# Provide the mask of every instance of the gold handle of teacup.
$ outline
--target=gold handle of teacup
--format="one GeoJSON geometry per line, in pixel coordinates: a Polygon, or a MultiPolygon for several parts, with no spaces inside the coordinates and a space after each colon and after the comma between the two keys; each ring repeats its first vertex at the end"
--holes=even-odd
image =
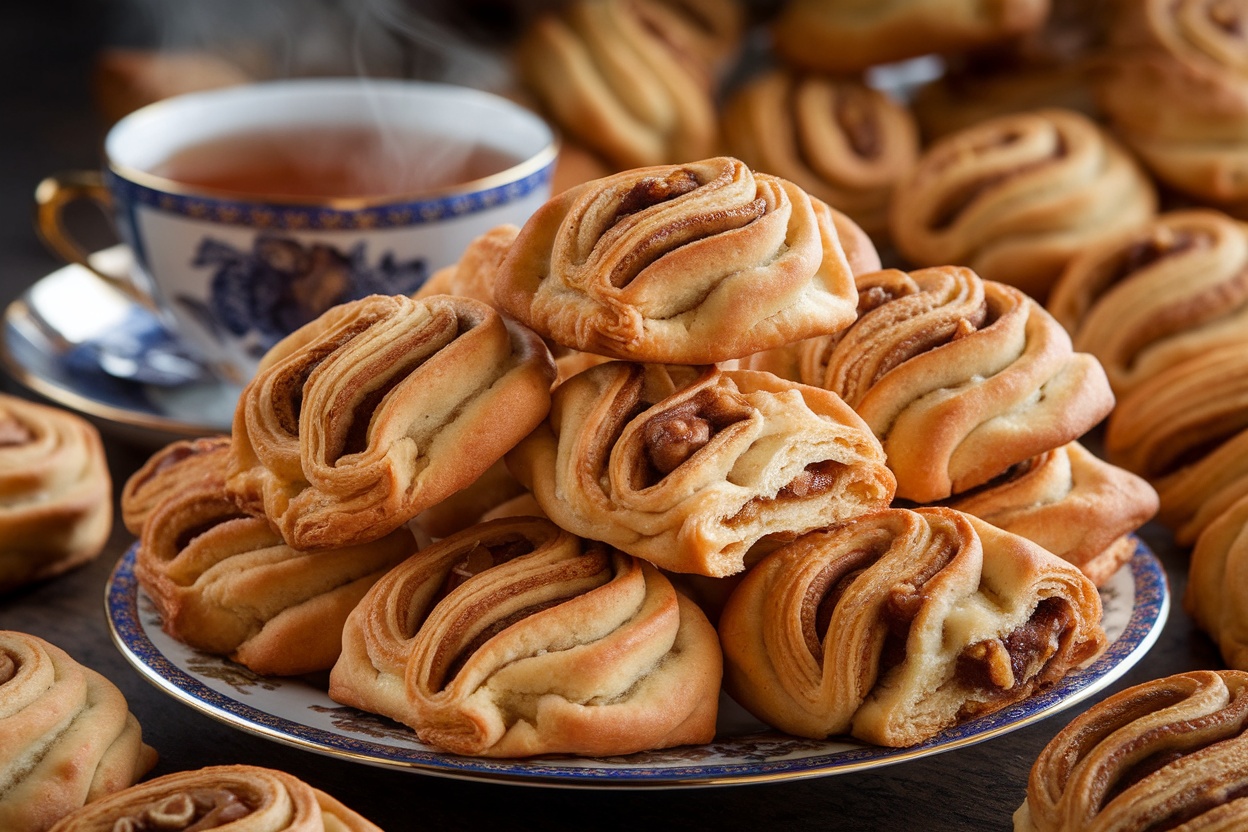
{"type": "Polygon", "coordinates": [[[44,242],[50,250],[68,262],[82,266],[135,302],[152,311],[157,311],[157,305],[152,297],[129,279],[105,272],[93,265],[85,248],[72,238],[64,222],[64,211],[67,206],[79,200],[88,199],[96,203],[107,214],[112,208],[111,197],[100,172],[84,170],[62,172],[47,177],[38,184],[35,193],[37,209],[37,228],[44,242]]]}

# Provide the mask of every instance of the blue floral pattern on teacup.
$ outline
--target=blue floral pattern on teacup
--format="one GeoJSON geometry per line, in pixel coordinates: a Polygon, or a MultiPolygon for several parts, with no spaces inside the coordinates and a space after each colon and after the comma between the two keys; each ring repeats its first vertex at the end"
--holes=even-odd
{"type": "Polygon", "coordinates": [[[412,294],[429,276],[424,258],[400,261],[388,250],[375,264],[369,264],[363,242],[345,252],[320,242],[305,244],[285,236],[258,235],[247,252],[208,236],[201,240],[192,265],[213,269],[207,306],[194,298],[179,296],[176,301],[222,341],[221,326],[234,336],[252,336],[260,350],[266,351],[287,334],[314,320],[334,305],[374,294],[412,294]]]}

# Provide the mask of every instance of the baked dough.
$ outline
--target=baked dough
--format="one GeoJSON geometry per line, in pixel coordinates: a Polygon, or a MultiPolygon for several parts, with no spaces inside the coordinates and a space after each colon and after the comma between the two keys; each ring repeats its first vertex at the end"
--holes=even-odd
{"type": "Polygon", "coordinates": [[[546,203],[528,220],[500,269],[494,295],[502,308],[543,336],[565,346],[620,359],[662,363],[709,364],[743,356],[842,328],[854,319],[856,297],[851,270],[837,233],[834,212],[791,182],[754,172],[736,158],[720,157],[686,164],[632,170],[572,189],[546,203]]]}
{"type": "Polygon", "coordinates": [[[58,820],[89,802],[132,785],[156,763],[156,752],[142,742],[141,729],[118,688],[101,675],[77,662],[61,649],[36,636],[14,631],[0,631],[0,776],[5,787],[0,792],[0,828],[10,832],[44,832],[58,820]]]}
{"type": "Polygon", "coordinates": [[[102,551],[110,533],[113,516],[111,480],[99,432],[81,416],[62,410],[0,393],[0,593],[61,574],[94,559],[102,551]]]}
{"type": "Polygon", "coordinates": [[[1232,668],[1248,671],[1248,497],[1244,497],[1216,517],[1200,535],[1192,551],[1187,586],[1183,600],[1183,607],[1201,629],[1210,635],[1218,645],[1224,661],[1232,668]]]}
{"type": "Polygon", "coordinates": [[[1075,348],[1100,358],[1116,394],[1123,397],[1138,384],[1167,367],[1231,342],[1248,346],[1248,224],[1211,209],[1194,209],[1164,213],[1148,224],[1125,235],[1090,246],[1069,262],[1049,299],[1048,308],[1071,334],[1075,348]]]}
{"type": "Polygon", "coordinates": [[[216,471],[202,470],[200,478],[180,480],[153,508],[141,532],[134,574],[160,613],[162,629],[172,637],[205,652],[224,655],[262,675],[292,675],[329,669],[339,656],[343,621],[368,589],[384,573],[417,550],[413,535],[405,526],[397,528],[378,540],[313,552],[299,551],[287,545],[264,518],[246,516],[225,492],[225,456],[218,453],[216,471]]]}
{"type": "Polygon", "coordinates": [[[896,183],[915,165],[919,154],[918,130],[907,108],[884,93],[848,78],[775,69],[756,77],[736,91],[726,105],[721,119],[724,147],[751,167],[792,181],[814,197],[844,212],[870,234],[879,235],[886,231],[888,210],[896,183]]]}
{"type": "Polygon", "coordinates": [[[1116,5],[1117,15],[1112,28],[1111,52],[1100,71],[1099,100],[1111,123],[1159,179],[1203,202],[1215,204],[1241,216],[1248,216],[1248,59],[1248,3],[1238,0],[1140,0],[1116,5]]]}
{"type": "Polygon", "coordinates": [[[469,242],[457,262],[436,271],[412,296],[418,300],[435,295],[452,295],[471,298],[495,306],[493,290],[498,268],[519,233],[519,227],[511,224],[503,224],[486,231],[469,242]]]}
{"type": "Polygon", "coordinates": [[[878,64],[885,64],[932,53],[955,52],[1007,39],[1040,27],[1049,11],[1049,0],[999,0],[987,3],[976,0],[791,0],[783,5],[772,27],[774,49],[784,60],[813,69],[842,73],[853,73],[878,64]]]}
{"type": "Polygon", "coordinates": [[[247,765],[223,765],[172,773],[135,786],[91,804],[63,820],[51,832],[124,832],[128,830],[159,830],[165,832],[222,828],[231,832],[369,832],[382,832],[379,828],[332,797],[292,775],[277,770],[247,765]]]}
{"type": "Polygon", "coordinates": [[[1107,459],[1144,477],[1157,489],[1160,500],[1159,519],[1173,531],[1177,543],[1190,547],[1210,522],[1248,492],[1248,361],[1243,344],[1228,344],[1168,368],[1138,386],[1118,404],[1108,422],[1105,437],[1107,459]]]}
{"type": "Polygon", "coordinates": [[[353,612],[343,633],[343,655],[331,673],[329,694],[334,700],[397,719],[413,728],[422,741],[454,753],[496,757],[516,757],[547,753],[610,755],[710,741],[714,735],[722,668],[715,632],[700,610],[677,592],[655,567],[598,543],[579,539],[544,519],[517,517],[483,523],[432,545],[384,576],[353,612]]]}
{"type": "Polygon", "coordinates": [[[979,278],[973,271],[958,266],[904,272],[885,270],[858,277],[860,318],[842,333],[803,345],[801,372],[803,382],[835,392],[859,413],[882,443],[897,481],[897,496],[917,503],[932,503],[983,485],[1015,465],[1078,438],[1108,415],[1115,403],[1103,370],[1093,356],[1073,352],[1068,335],[1044,309],[1016,288],[979,278]]]}
{"type": "Polygon", "coordinates": [[[1159,497],[1144,479],[1100,459],[1075,441],[1018,464],[986,485],[943,502],[949,507],[971,514],[1004,530],[1021,535],[1080,568],[1098,586],[1104,585],[1133,555],[1137,546],[1130,534],[1156,515],[1159,497]]]}
{"type": "Polygon", "coordinates": [[[206,480],[222,482],[228,457],[230,440],[226,435],[173,441],[156,452],[126,480],[120,496],[120,503],[123,522],[128,531],[136,536],[140,535],[147,518],[155,507],[177,490],[206,480]]]}
{"type": "Polygon", "coordinates": [[[1146,173],[1117,141],[1088,118],[1071,110],[1049,109],[1001,116],[949,135],[927,148],[912,172],[899,183],[888,223],[894,243],[909,263],[916,266],[967,265],[983,277],[1017,286],[1043,303],[1065,264],[1086,246],[1148,221],[1156,212],[1157,196],[1146,173]]]}
{"type": "Polygon", "coordinates": [[[550,418],[505,458],[510,469],[531,491],[545,514],[570,532],[607,543],[670,570],[718,577],[742,571],[750,548],[768,538],[786,539],[889,504],[895,487],[878,442],[860,418],[835,394],[755,371],[728,371],[613,362],[593,367],[556,389],[550,418]]]}
{"type": "Polygon", "coordinates": [[[557,126],[622,169],[703,158],[712,152],[717,134],[712,72],[691,41],[698,30],[653,0],[575,0],[535,18],[518,40],[515,57],[518,75],[557,126]]]}
{"type": "Polygon", "coordinates": [[[228,483],[229,494],[249,513],[267,517],[292,547],[303,550],[344,546],[378,539],[472,482],[546,416],[554,368],[548,350],[537,336],[478,300],[442,295],[416,300],[402,296],[374,296],[335,307],[278,343],[264,356],[256,375],[243,391],[234,416],[228,483]]]}
{"type": "Polygon", "coordinates": [[[849,733],[867,742],[897,747],[915,745],[956,724],[1006,707],[1057,681],[1105,647],[1100,597],[1091,582],[1076,568],[1034,544],[970,516],[943,507],[914,510],[888,509],[804,536],[768,556],[747,573],[729,599],[719,621],[727,693],[761,720],[787,733],[816,738],[849,733]]]}
{"type": "Polygon", "coordinates": [[[1237,671],[1197,670],[1142,683],[1110,696],[1073,719],[1041,752],[1031,769],[1026,799],[1014,816],[1014,832],[1099,832],[1155,829],[1212,830],[1242,829],[1248,822],[1248,803],[1241,797],[1246,786],[1244,725],[1248,719],[1248,674],[1237,671]]]}

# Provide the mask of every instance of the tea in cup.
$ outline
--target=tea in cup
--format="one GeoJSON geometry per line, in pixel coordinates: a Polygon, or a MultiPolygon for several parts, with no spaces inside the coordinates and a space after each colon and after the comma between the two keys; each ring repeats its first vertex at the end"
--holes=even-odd
{"type": "Polygon", "coordinates": [[[338,303],[375,293],[410,294],[434,271],[457,260],[471,239],[502,223],[522,224],[550,195],[550,181],[558,150],[553,131],[541,118],[511,101],[482,91],[445,84],[375,79],[304,79],[251,84],[174,97],[136,111],[115,124],[105,139],[105,171],[58,174],[41,183],[37,192],[40,232],[56,252],[91,269],[86,253],[65,229],[62,209],[72,201],[88,197],[106,206],[136,265],[129,276],[99,275],[153,311],[225,381],[241,384],[251,377],[261,356],[279,339],[338,303]]]}

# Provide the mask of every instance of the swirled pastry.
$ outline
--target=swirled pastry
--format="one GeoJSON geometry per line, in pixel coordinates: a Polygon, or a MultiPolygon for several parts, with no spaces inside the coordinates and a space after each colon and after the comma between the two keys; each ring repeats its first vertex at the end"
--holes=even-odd
{"type": "Polygon", "coordinates": [[[1248,226],[1214,210],[1182,210],[1164,214],[1128,234],[1090,246],[1070,261],[1049,298],[1048,308],[1071,334],[1075,348],[1093,354],[1100,360],[1117,395],[1121,396],[1164,368],[1229,343],[1240,343],[1248,351],[1248,226]]]}
{"type": "Polygon", "coordinates": [[[475,480],[546,416],[554,371],[548,350],[536,335],[478,301],[446,295],[417,300],[401,296],[373,296],[336,307],[273,346],[243,392],[234,417],[228,484],[231,496],[250,513],[268,518],[292,547],[302,550],[343,546],[378,539],[475,480]]]}
{"type": "Polygon", "coordinates": [[[772,27],[774,47],[783,59],[812,69],[844,73],[936,52],[953,52],[1001,41],[1041,26],[1049,10],[1049,0],[1002,0],[990,3],[961,0],[856,0],[833,2],[824,0],[791,0],[783,5],[772,27]]]}
{"type": "Polygon", "coordinates": [[[515,55],[519,76],[560,128],[623,169],[698,159],[711,154],[716,137],[715,111],[710,70],[689,40],[696,37],[696,30],[652,0],[576,0],[536,18],[520,38],[515,55]]]}
{"type": "MultiPolygon", "coordinates": [[[[438,271],[412,296],[418,300],[439,294],[445,294],[471,298],[499,308],[494,298],[494,287],[500,265],[513,244],[520,230],[517,226],[508,224],[496,227],[475,238],[470,242],[457,262],[438,271]]],[[[560,381],[589,366],[608,359],[568,348],[548,341],[547,346],[551,351],[556,367],[556,380],[560,381]]]]}
{"type": "Polygon", "coordinates": [[[1066,263],[1083,247],[1148,221],[1156,211],[1156,195],[1150,180],[1126,150],[1096,124],[1074,111],[1051,109],[1008,115],[980,123],[939,140],[925,151],[914,170],[896,188],[905,197],[893,200],[889,224],[893,240],[908,261],[917,266],[967,265],[985,278],[1014,285],[1043,302],[1066,263]]]}
{"type": "Polygon", "coordinates": [[[1102,73],[1099,88],[1100,103],[1114,126],[1159,179],[1206,202],[1212,202],[1242,215],[1248,208],[1248,57],[1248,4],[1242,0],[1141,0],[1118,5],[1111,43],[1116,48],[1102,73]]]}
{"type": "Polygon", "coordinates": [[[1026,799],[1014,815],[1014,832],[1142,832],[1155,829],[1226,830],[1243,828],[1248,821],[1248,807],[1241,796],[1245,788],[1245,724],[1248,719],[1248,674],[1237,671],[1197,670],[1139,684],[1107,698],[1073,719],[1041,752],[1031,769],[1026,799]]]}
{"type": "Polygon", "coordinates": [[[1103,461],[1075,441],[1010,467],[1004,474],[981,487],[947,500],[944,504],[1026,538],[1079,567],[1098,586],[1105,584],[1134,553],[1135,544],[1129,535],[1157,514],[1158,496],[1144,479],[1103,461]]]}
{"type": "Polygon", "coordinates": [[[385,572],[417,550],[412,533],[403,526],[374,541],[312,552],[299,551],[287,545],[264,518],[245,515],[225,493],[225,456],[217,454],[218,467],[194,481],[183,480],[154,506],[141,532],[134,573],[161,615],[161,628],[172,637],[205,652],[226,656],[260,674],[291,675],[329,669],[339,656],[343,621],[367,590],[385,572]]]}
{"type": "Polygon", "coordinates": [[[500,269],[494,295],[502,308],[542,335],[562,345],[615,358],[660,363],[704,364],[737,358],[844,327],[853,320],[856,295],[850,268],[838,239],[832,210],[788,181],[752,171],[737,159],[721,157],[687,164],[632,170],[575,188],[547,202],[528,220],[500,269]]]}
{"type": "Polygon", "coordinates": [[[121,492],[120,501],[123,523],[133,535],[140,535],[146,519],[157,505],[179,489],[208,481],[222,484],[229,451],[230,438],[225,436],[214,436],[175,441],[158,450],[126,481],[121,492]]]}
{"type": "Polygon", "coordinates": [[[1121,400],[1108,421],[1105,439],[1106,458],[1144,477],[1157,489],[1160,500],[1159,519],[1174,531],[1176,542],[1190,546],[1214,518],[1248,493],[1248,368],[1244,344],[1229,344],[1167,368],[1141,384],[1121,400]]]}
{"type": "Polygon", "coordinates": [[[0,393],[0,593],[36,581],[59,575],[99,556],[111,530],[113,511],[110,474],[98,431],[83,418],[69,412],[0,393]]]}
{"type": "Polygon", "coordinates": [[[725,687],[732,697],[766,723],[789,733],[817,738],[847,733],[871,743],[893,746],[914,745],[955,724],[1008,706],[1055,682],[1099,652],[1107,641],[1100,624],[1102,607],[1095,587],[1078,569],[1027,540],[950,509],[926,508],[917,510],[889,509],[802,537],[767,557],[750,570],[730,597],[718,623],[725,661],[725,687]]]}
{"type": "Polygon", "coordinates": [[[344,631],[342,657],[331,673],[329,695],[337,701],[394,718],[412,727],[422,741],[459,754],[510,757],[549,753],[609,755],[709,741],[714,735],[722,661],[713,628],[694,604],[678,594],[656,568],[598,543],[579,539],[544,519],[519,517],[483,523],[426,548],[383,577],[353,612],[344,631]]]}
{"type": "Polygon", "coordinates": [[[1016,288],[980,278],[967,268],[947,267],[912,271],[885,270],[858,277],[860,316],[846,332],[803,344],[801,380],[836,393],[859,413],[882,443],[897,481],[897,496],[920,504],[938,501],[989,482],[1012,466],[1080,437],[1108,414],[1115,403],[1102,368],[1093,356],[1072,351],[1069,336],[1046,311],[1016,288]]]}
{"type": "Polygon", "coordinates": [[[1202,532],[1192,550],[1187,586],[1183,601],[1184,608],[1200,628],[1216,640],[1226,665],[1239,670],[1248,671],[1248,495],[1216,517],[1202,532]]]}
{"type": "Polygon", "coordinates": [[[382,832],[379,828],[332,797],[285,772],[256,766],[222,765],[169,774],[132,787],[86,806],[54,827],[54,832],[184,832],[220,828],[235,832],[382,832]]]}
{"type": "Polygon", "coordinates": [[[132,785],[156,763],[156,752],[142,742],[141,729],[118,688],[101,675],[75,661],[61,649],[31,634],[0,630],[0,784],[0,827],[8,832],[44,832],[58,820],[89,802],[132,785]]]}
{"type": "Polygon", "coordinates": [[[693,369],[611,362],[577,375],[556,389],[550,418],[505,458],[510,469],[530,489],[547,517],[576,534],[605,542],[672,571],[722,576],[742,571],[748,550],[764,538],[785,539],[889,504],[895,487],[878,443],[858,416],[836,395],[755,371],[723,371],[709,367],[694,377],[693,369]]]}
{"type": "Polygon", "coordinates": [[[878,235],[886,230],[888,210],[895,184],[915,165],[919,152],[917,129],[908,110],[885,94],[850,79],[778,69],[761,75],[740,88],[727,103],[721,121],[726,150],[753,168],[791,180],[814,197],[843,212],[870,233],[878,235]]]}

